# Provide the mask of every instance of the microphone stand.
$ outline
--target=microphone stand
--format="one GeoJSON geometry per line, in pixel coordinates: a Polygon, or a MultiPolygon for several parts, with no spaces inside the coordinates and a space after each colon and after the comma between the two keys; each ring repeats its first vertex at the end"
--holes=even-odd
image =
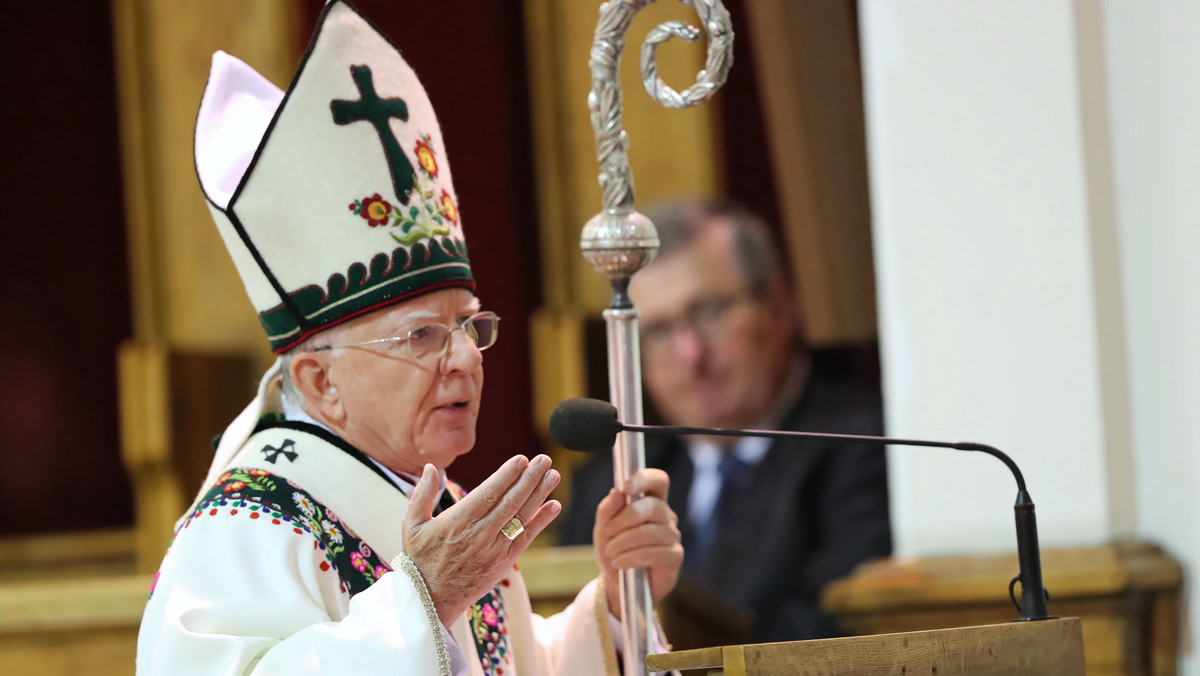
{"type": "Polygon", "coordinates": [[[628,432],[670,434],[682,436],[691,435],[706,435],[787,439],[801,438],[850,441],[881,445],[936,447],[986,453],[1001,460],[1011,471],[1017,483],[1018,493],[1014,507],[1018,553],[1019,573],[1009,584],[1010,595],[1021,614],[1020,621],[1053,619],[1048,610],[1048,592],[1044,589],[1037,531],[1035,505],[1027,490],[1023,475],[1014,461],[1005,453],[991,446],[972,442],[951,442],[826,433],[788,432],[765,430],[745,430],[680,426],[651,426],[621,423],[618,419],[613,421],[617,430],[628,432]],[[1017,604],[1012,587],[1018,580],[1022,586],[1022,602],[1017,604]]]}
{"type": "MultiPolygon", "coordinates": [[[[612,402],[623,419],[642,422],[640,356],[638,346],[638,312],[626,293],[631,276],[651,261],[659,248],[658,234],[650,220],[633,209],[632,173],[628,161],[628,140],[623,129],[618,69],[625,34],[635,13],[654,0],[622,0],[602,3],[589,61],[593,83],[588,99],[601,169],[599,180],[603,194],[603,210],[584,226],[580,245],[584,256],[595,269],[608,277],[615,293],[611,306],[603,314],[607,329],[609,380],[612,402]]],[[[732,62],[732,30],[730,18],[720,0],[684,0],[695,8],[709,34],[706,67],[693,87],[678,94],[657,77],[655,58],[657,45],[674,37],[695,41],[700,31],[677,21],[661,24],[651,31],[642,50],[642,75],[647,90],[659,103],[672,108],[690,107],[709,99],[724,82],[732,62]]],[[[646,674],[645,658],[654,642],[650,624],[654,608],[645,569],[632,569],[620,571],[624,675],[646,674]]],[[[642,435],[620,434],[613,448],[615,486],[622,490],[632,475],[645,466],[642,435]]]]}

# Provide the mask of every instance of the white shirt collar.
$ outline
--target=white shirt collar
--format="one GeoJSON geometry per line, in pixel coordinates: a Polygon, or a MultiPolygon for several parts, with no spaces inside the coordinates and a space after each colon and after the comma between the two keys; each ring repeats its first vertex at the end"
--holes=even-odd
{"type": "MultiPolygon", "coordinates": [[[[810,361],[805,358],[797,358],[792,362],[788,379],[766,414],[755,429],[771,430],[778,428],[787,414],[796,403],[803,392],[811,370],[810,361]]],[[[689,455],[697,472],[715,471],[724,452],[723,448],[712,442],[710,437],[691,438],[687,443],[689,455]]],[[[771,444],[771,439],[756,437],[739,437],[730,450],[738,459],[752,467],[760,463],[767,453],[771,444]]]]}

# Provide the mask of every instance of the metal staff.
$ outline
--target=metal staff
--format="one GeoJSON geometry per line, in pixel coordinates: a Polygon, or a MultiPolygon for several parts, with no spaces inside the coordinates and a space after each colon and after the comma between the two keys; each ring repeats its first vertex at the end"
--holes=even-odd
{"type": "MultiPolygon", "coordinates": [[[[607,330],[609,384],[612,401],[623,421],[642,424],[641,379],[637,312],[627,293],[630,277],[653,260],[660,243],[653,222],[633,208],[633,181],[628,159],[628,139],[622,125],[622,101],[618,74],[624,36],[635,13],[654,0],[613,0],[602,4],[589,61],[593,84],[588,99],[600,166],[599,180],[603,193],[602,211],[585,224],[580,244],[585,260],[609,279],[615,293],[611,305],[603,314],[607,330]]],[[[720,0],[679,0],[697,11],[709,37],[706,63],[693,86],[681,92],[674,91],[657,76],[656,55],[658,45],[675,37],[695,42],[701,31],[678,20],[659,24],[648,35],[641,51],[642,78],[647,92],[662,105],[672,108],[692,107],[709,99],[724,82],[732,62],[733,33],[729,15],[720,0]]],[[[645,569],[622,570],[620,576],[625,675],[646,674],[645,658],[653,644],[650,619],[654,608],[645,569]]],[[[622,489],[634,473],[645,466],[642,436],[626,432],[619,434],[614,449],[614,475],[617,488],[622,489]]]]}

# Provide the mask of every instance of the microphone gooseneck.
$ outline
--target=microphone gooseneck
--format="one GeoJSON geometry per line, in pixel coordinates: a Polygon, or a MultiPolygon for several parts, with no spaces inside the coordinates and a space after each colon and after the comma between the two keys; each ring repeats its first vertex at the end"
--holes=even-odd
{"type": "Polygon", "coordinates": [[[841,434],[763,430],[746,430],[681,426],[656,426],[624,424],[619,421],[616,408],[609,403],[601,400],[576,398],[563,401],[554,409],[549,422],[550,433],[555,442],[567,449],[586,452],[611,451],[618,432],[625,431],[655,434],[724,436],[731,437],[761,437],[779,439],[839,440],[872,444],[947,448],[985,453],[997,458],[1011,470],[1019,490],[1014,507],[1020,572],[1017,578],[1022,584],[1022,601],[1018,606],[1023,621],[1050,619],[1047,602],[1048,594],[1043,585],[1034,503],[1026,488],[1024,477],[1017,465],[1007,454],[991,446],[972,442],[952,442],[841,434]]]}

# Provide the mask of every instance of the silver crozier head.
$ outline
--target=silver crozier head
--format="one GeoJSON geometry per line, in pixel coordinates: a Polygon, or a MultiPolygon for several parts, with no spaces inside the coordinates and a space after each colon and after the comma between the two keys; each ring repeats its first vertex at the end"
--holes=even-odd
{"type": "Polygon", "coordinates": [[[653,260],[660,246],[657,230],[651,220],[643,214],[629,207],[618,207],[614,209],[605,209],[587,222],[582,231],[580,244],[583,255],[593,268],[613,281],[626,280],[653,260]]]}

